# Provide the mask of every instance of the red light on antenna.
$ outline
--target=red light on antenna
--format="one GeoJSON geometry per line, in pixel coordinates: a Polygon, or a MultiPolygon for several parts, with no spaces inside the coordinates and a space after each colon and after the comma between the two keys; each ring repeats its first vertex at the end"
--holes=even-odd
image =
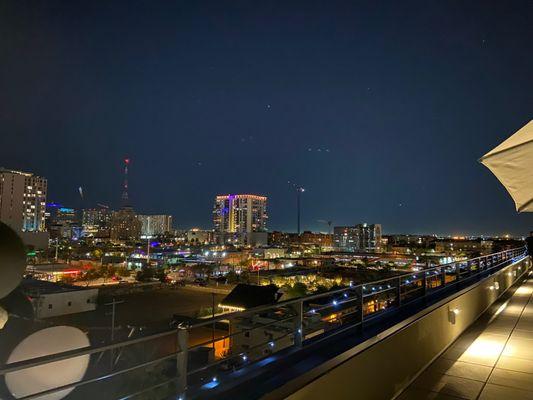
{"type": "Polygon", "coordinates": [[[130,160],[131,159],[127,158],[123,161],[127,164],[129,164],[130,160]]]}

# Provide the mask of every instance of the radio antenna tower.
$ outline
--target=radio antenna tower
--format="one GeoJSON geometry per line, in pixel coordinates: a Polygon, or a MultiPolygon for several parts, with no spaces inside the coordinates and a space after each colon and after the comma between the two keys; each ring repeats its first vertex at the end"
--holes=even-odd
{"type": "Polygon", "coordinates": [[[124,161],[124,179],[122,197],[123,208],[129,206],[128,184],[128,167],[130,162],[130,158],[125,158],[124,161]]]}

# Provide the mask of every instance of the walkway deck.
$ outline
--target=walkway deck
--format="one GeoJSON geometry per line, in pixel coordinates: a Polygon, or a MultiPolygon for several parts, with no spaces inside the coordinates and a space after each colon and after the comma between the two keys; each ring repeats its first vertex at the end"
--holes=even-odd
{"type": "Polygon", "coordinates": [[[446,400],[469,399],[492,400],[533,400],[533,275],[531,275],[505,302],[499,301],[484,314],[414,381],[397,400],[439,399],[446,400]]]}

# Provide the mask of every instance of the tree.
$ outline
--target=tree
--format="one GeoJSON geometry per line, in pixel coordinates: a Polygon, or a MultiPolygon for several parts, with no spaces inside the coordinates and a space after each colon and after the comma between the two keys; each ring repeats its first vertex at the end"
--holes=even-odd
{"type": "Polygon", "coordinates": [[[208,279],[210,275],[211,269],[211,267],[207,265],[202,264],[198,264],[196,265],[192,265],[190,268],[195,276],[199,276],[199,277],[208,279]]]}
{"type": "Polygon", "coordinates": [[[240,281],[244,283],[249,283],[250,281],[250,276],[248,271],[242,271],[239,278],[240,278],[240,281]]]}
{"type": "Polygon", "coordinates": [[[323,285],[317,285],[315,290],[315,294],[324,293],[328,291],[327,287],[326,287],[323,285]]]}
{"type": "Polygon", "coordinates": [[[235,284],[239,282],[239,277],[234,271],[230,271],[226,276],[226,280],[228,284],[235,284]]]}
{"type": "Polygon", "coordinates": [[[306,295],[307,293],[307,287],[304,283],[300,282],[296,282],[293,286],[288,288],[286,294],[287,292],[287,299],[301,297],[306,295]]]}
{"type": "Polygon", "coordinates": [[[154,275],[155,275],[154,277],[158,279],[161,283],[166,283],[167,281],[167,276],[164,270],[162,269],[157,269],[154,275]]]}
{"type": "Polygon", "coordinates": [[[144,266],[136,273],[136,279],[141,282],[146,282],[152,280],[154,277],[154,270],[151,268],[144,266]]]}
{"type": "Polygon", "coordinates": [[[83,273],[80,279],[82,281],[86,282],[86,286],[88,286],[90,282],[96,279],[97,279],[101,276],[99,271],[94,268],[90,268],[83,273]]]}
{"type": "Polygon", "coordinates": [[[155,279],[159,280],[162,284],[167,282],[167,277],[165,271],[162,269],[155,269],[147,266],[143,266],[141,270],[137,271],[136,275],[136,279],[141,282],[145,282],[152,281],[155,279]]]}
{"type": "Polygon", "coordinates": [[[131,271],[124,267],[121,267],[117,269],[116,274],[121,277],[126,278],[131,276],[131,271]]]}
{"type": "Polygon", "coordinates": [[[104,279],[104,283],[115,275],[117,268],[112,265],[102,265],[99,270],[100,270],[100,274],[104,279]]]}
{"type": "Polygon", "coordinates": [[[394,267],[395,266],[393,262],[390,261],[383,266],[383,271],[387,272],[391,272],[391,271],[394,267]]]}

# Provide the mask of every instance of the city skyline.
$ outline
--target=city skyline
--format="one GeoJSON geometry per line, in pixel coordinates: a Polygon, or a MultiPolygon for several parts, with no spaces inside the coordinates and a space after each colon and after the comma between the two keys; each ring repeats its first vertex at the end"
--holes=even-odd
{"type": "MultiPolygon", "coordinates": [[[[384,233],[389,235],[406,234],[415,236],[418,235],[450,237],[502,237],[506,236],[517,237],[525,237],[526,233],[514,233],[510,231],[500,232],[467,232],[463,231],[445,232],[433,231],[429,232],[415,231],[388,231],[384,230],[384,233]]],[[[124,190],[122,193],[119,205],[115,207],[110,207],[101,203],[91,204],[86,203],[81,186],[78,191],[82,204],[81,208],[67,208],[79,213],[80,222],[84,211],[93,211],[99,208],[105,208],[111,211],[121,209],[124,198],[124,190]]],[[[211,210],[211,218],[210,225],[203,226],[199,224],[193,224],[189,226],[178,225],[173,227],[179,230],[202,229],[217,231],[216,222],[213,224],[212,216],[213,210],[211,210]]],[[[326,230],[324,224],[333,225],[333,221],[317,220],[315,228],[310,228],[304,227],[301,231],[328,233],[330,226],[326,230]]],[[[137,217],[141,218],[146,217],[168,217],[173,222],[174,216],[169,214],[165,215],[161,212],[156,210],[152,214],[148,215],[142,212],[136,212],[137,217]]],[[[266,200],[267,196],[252,194],[228,194],[224,195],[216,194],[216,198],[223,198],[235,196],[249,196],[262,198],[266,200]]],[[[346,225],[365,224],[369,223],[362,220],[352,220],[345,224],[334,224],[335,227],[342,228],[346,225]]],[[[266,229],[270,232],[278,231],[285,232],[295,232],[296,228],[287,223],[288,229],[271,228],[266,229]]],[[[24,171],[12,170],[15,174],[34,176],[39,179],[43,178],[46,182],[46,177],[41,177],[29,171],[24,171]]],[[[47,201],[47,206],[56,207],[64,207],[64,204],[55,201],[47,201]]],[[[4,167],[0,167],[0,170],[10,171],[4,167]]],[[[124,189],[124,182],[120,188],[124,189]]]]}
{"type": "Polygon", "coordinates": [[[0,116],[0,158],[5,168],[32,172],[49,180],[48,199],[78,209],[95,207],[99,202],[120,208],[124,158],[132,159],[128,179],[129,198],[138,214],[173,214],[176,227],[211,227],[212,197],[219,193],[262,193],[269,197],[269,230],[295,231],[296,200],[289,180],[307,188],[302,197],[302,230],[325,231],[321,219],[339,226],[365,222],[382,224],[385,232],[525,235],[531,230],[532,216],[517,214],[503,186],[476,160],[532,119],[533,57],[531,46],[530,3],[517,1],[507,5],[499,2],[460,4],[308,4],[304,14],[298,4],[243,6],[212,3],[173,5],[145,8],[142,4],[126,9],[119,4],[93,5],[77,2],[60,10],[46,6],[36,9],[15,1],[6,7],[6,28],[18,31],[16,38],[0,39],[5,56],[4,94],[9,100],[0,116]],[[108,15],[94,24],[94,16],[108,15]]]}

